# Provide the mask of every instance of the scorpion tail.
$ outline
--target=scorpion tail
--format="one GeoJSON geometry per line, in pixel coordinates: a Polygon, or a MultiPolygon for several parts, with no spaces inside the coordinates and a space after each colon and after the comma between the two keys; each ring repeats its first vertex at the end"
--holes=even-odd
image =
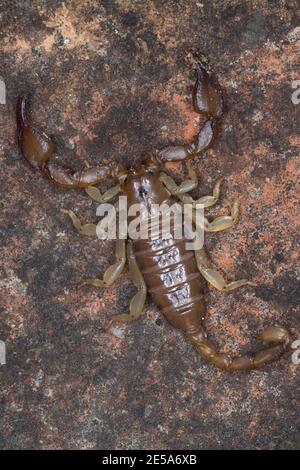
{"type": "Polygon", "coordinates": [[[206,335],[202,327],[195,333],[187,334],[187,339],[192,342],[192,343],[201,356],[210,363],[221,369],[229,371],[243,371],[257,368],[273,362],[280,358],[287,349],[290,343],[291,338],[287,330],[283,328],[273,326],[267,328],[256,338],[271,345],[251,355],[236,356],[232,358],[228,354],[218,352],[210,341],[206,339],[206,335]]]}

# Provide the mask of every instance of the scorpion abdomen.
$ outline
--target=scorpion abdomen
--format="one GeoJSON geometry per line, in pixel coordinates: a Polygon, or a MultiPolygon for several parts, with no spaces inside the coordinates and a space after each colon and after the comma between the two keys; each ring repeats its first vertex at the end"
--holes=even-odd
{"type": "Polygon", "coordinates": [[[172,225],[172,219],[170,231],[163,233],[161,229],[153,236],[146,239],[133,240],[134,252],[139,266],[142,273],[149,292],[160,310],[171,324],[185,333],[193,334],[202,329],[201,324],[202,315],[205,311],[204,292],[204,282],[199,272],[195,259],[194,252],[186,249],[186,240],[183,238],[177,240],[172,225]]]}

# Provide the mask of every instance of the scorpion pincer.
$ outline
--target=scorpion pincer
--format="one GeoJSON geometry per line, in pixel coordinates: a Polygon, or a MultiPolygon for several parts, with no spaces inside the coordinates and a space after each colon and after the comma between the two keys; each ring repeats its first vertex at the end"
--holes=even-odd
{"type": "MultiPolygon", "coordinates": [[[[142,315],[148,290],[153,297],[158,307],[172,325],[182,331],[202,357],[219,368],[229,371],[238,371],[257,368],[278,359],[288,347],[291,341],[287,330],[277,326],[269,326],[257,338],[267,344],[264,349],[254,353],[235,357],[219,352],[207,337],[201,320],[206,308],[203,295],[203,279],[219,290],[228,293],[251,282],[243,279],[227,283],[217,271],[211,268],[203,248],[192,251],[186,249],[185,240],[175,238],[173,224],[168,234],[158,231],[158,235],[144,239],[125,240],[122,236],[116,242],[116,262],[106,270],[102,279],[89,279],[83,282],[101,288],[111,286],[121,275],[127,259],[132,280],[138,291],[131,301],[128,314],[114,315],[113,321],[125,322],[137,319],[142,315]]],[[[197,177],[188,159],[202,154],[210,148],[216,136],[224,110],[223,95],[219,84],[212,74],[207,72],[202,65],[197,64],[197,77],[193,94],[194,109],[204,117],[205,121],[193,143],[189,145],[171,146],[158,151],[142,163],[133,165],[128,171],[120,164],[111,169],[107,166],[99,166],[78,172],[73,172],[66,170],[49,160],[53,150],[53,143],[47,135],[31,123],[27,115],[26,95],[19,95],[17,106],[17,121],[19,146],[29,164],[53,182],[64,188],[83,188],[90,197],[98,202],[106,202],[114,198],[121,192],[127,197],[128,205],[140,203],[145,220],[149,217],[151,205],[164,203],[170,206],[177,200],[208,208],[216,204],[219,198],[221,181],[217,181],[211,194],[194,200],[188,193],[197,187],[197,177]],[[187,161],[189,178],[178,185],[163,169],[164,162],[180,160],[187,161]],[[113,177],[117,184],[102,194],[96,185],[109,177],[113,177]]],[[[209,232],[218,232],[232,227],[238,219],[238,205],[236,201],[232,207],[230,215],[219,217],[210,222],[206,219],[204,229],[209,232]]],[[[96,237],[96,224],[83,224],[71,210],[65,210],[82,236],[96,237]]]]}

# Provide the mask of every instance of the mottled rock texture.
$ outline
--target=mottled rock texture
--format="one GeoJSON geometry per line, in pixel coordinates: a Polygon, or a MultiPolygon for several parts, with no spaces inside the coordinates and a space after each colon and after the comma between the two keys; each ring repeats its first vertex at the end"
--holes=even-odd
{"type": "MultiPolygon", "coordinates": [[[[220,175],[225,176],[221,201],[211,215],[226,213],[237,195],[243,208],[240,221],[232,231],[205,237],[213,265],[230,279],[249,277],[258,284],[227,296],[208,288],[205,326],[222,351],[243,353],[258,346],[253,338],[268,324],[282,324],[300,338],[299,307],[299,166],[299,127],[300,105],[291,103],[292,81],[300,79],[299,5],[296,0],[225,1],[76,0],[1,0],[0,5],[0,74],[6,85],[6,105],[0,103],[1,259],[1,320],[0,339],[7,343],[7,365],[1,366],[1,447],[13,449],[214,449],[294,449],[299,447],[299,366],[293,365],[290,352],[276,364],[247,374],[229,375],[206,365],[179,333],[167,324],[149,298],[146,314],[139,322],[104,331],[112,314],[126,311],[134,290],[126,275],[110,290],[76,287],[80,279],[100,274],[113,260],[113,244],[79,238],[60,208],[71,208],[85,221],[95,221],[95,205],[81,192],[60,190],[27,167],[16,146],[15,106],[17,94],[23,89],[32,93],[32,115],[55,140],[57,160],[72,168],[120,160],[130,162],[152,150],[174,142],[190,141],[202,120],[192,111],[190,95],[194,78],[188,52],[197,51],[216,73],[226,94],[227,111],[222,133],[213,150],[193,162],[201,183],[195,195],[206,194],[220,175]]],[[[183,167],[172,165],[178,179],[183,167]]]]}

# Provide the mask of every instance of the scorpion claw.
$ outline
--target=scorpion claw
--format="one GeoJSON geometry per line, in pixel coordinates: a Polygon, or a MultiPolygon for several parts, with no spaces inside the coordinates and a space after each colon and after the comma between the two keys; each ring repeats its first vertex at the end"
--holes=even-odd
{"type": "Polygon", "coordinates": [[[198,113],[202,114],[210,118],[218,119],[222,117],[224,108],[223,98],[221,89],[219,84],[215,78],[210,74],[206,71],[202,65],[198,64],[197,69],[197,78],[194,89],[193,94],[193,102],[195,109],[198,113]]]}
{"type": "Polygon", "coordinates": [[[18,98],[16,112],[17,121],[18,139],[19,146],[23,155],[29,164],[36,170],[40,170],[42,174],[50,179],[54,183],[61,187],[72,189],[79,188],[86,188],[96,184],[106,179],[111,175],[111,169],[107,166],[101,166],[89,168],[81,171],[74,172],[69,170],[65,170],[55,163],[51,163],[49,159],[54,150],[54,146],[50,138],[42,131],[33,125],[29,119],[27,113],[27,96],[21,93],[18,98]]]}
{"type": "Polygon", "coordinates": [[[224,102],[221,87],[215,78],[205,70],[203,66],[197,63],[197,77],[193,93],[193,104],[196,112],[206,117],[206,121],[195,139],[194,143],[187,145],[170,146],[158,152],[158,157],[161,162],[184,160],[192,158],[204,152],[210,148],[214,141],[218,133],[220,121],[223,115],[224,109],[224,102]]]}
{"type": "Polygon", "coordinates": [[[20,94],[17,103],[17,118],[18,140],[23,155],[28,162],[34,169],[43,170],[53,152],[53,144],[51,140],[43,131],[32,125],[27,114],[27,96],[24,94],[20,94]]]}

